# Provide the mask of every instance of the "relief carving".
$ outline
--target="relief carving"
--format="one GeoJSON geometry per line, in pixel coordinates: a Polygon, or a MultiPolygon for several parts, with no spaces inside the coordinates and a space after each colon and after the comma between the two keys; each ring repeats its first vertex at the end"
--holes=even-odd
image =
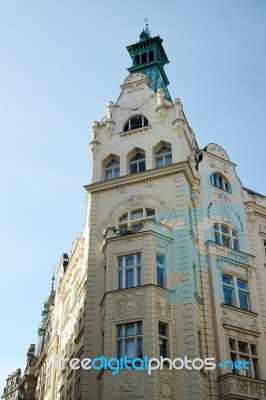
{"type": "Polygon", "coordinates": [[[132,400],[136,399],[141,400],[145,400],[145,387],[144,376],[130,374],[124,376],[121,383],[120,376],[116,378],[113,385],[113,389],[112,400],[132,400]]]}
{"type": "Polygon", "coordinates": [[[158,373],[157,389],[158,391],[158,399],[163,400],[173,400],[176,398],[175,395],[175,384],[176,380],[174,375],[174,371],[170,371],[164,370],[158,373]]]}
{"type": "Polygon", "coordinates": [[[171,305],[169,302],[170,299],[167,299],[164,295],[163,293],[156,293],[155,305],[156,309],[156,314],[158,317],[162,317],[166,318],[171,319],[172,313],[171,309],[171,305]]]}
{"type": "Polygon", "coordinates": [[[234,326],[234,327],[248,330],[259,333],[259,329],[257,319],[251,316],[241,314],[241,313],[226,311],[224,309],[223,313],[223,317],[222,315],[221,321],[223,325],[227,325],[234,326]]]}
{"type": "Polygon", "coordinates": [[[121,296],[117,296],[114,300],[113,314],[112,318],[115,319],[122,319],[131,318],[143,315],[145,314],[145,297],[144,293],[138,294],[134,293],[132,294],[125,294],[121,296]]]}

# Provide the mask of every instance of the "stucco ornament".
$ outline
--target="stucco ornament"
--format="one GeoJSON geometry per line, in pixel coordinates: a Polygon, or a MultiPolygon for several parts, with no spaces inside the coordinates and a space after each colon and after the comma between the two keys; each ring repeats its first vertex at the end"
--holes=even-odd
{"type": "Polygon", "coordinates": [[[158,377],[157,390],[158,388],[158,399],[163,400],[172,400],[176,399],[175,394],[175,382],[174,371],[171,371],[163,370],[159,372],[158,377]]]}
{"type": "Polygon", "coordinates": [[[155,306],[156,310],[156,314],[158,317],[162,317],[166,318],[171,319],[172,314],[171,305],[167,300],[164,295],[164,294],[160,292],[159,294],[157,291],[156,295],[155,306]]]}
{"type": "Polygon", "coordinates": [[[227,154],[224,149],[220,146],[216,144],[212,143],[210,143],[209,145],[208,143],[206,150],[207,152],[219,157],[227,161],[231,161],[230,160],[227,154]]]}
{"type": "Polygon", "coordinates": [[[145,298],[144,293],[138,294],[132,293],[134,294],[124,294],[123,296],[119,296],[115,297],[114,301],[113,314],[113,319],[122,319],[131,318],[143,315],[145,314],[145,298]]]}
{"type": "Polygon", "coordinates": [[[145,400],[145,387],[143,373],[141,377],[139,374],[127,374],[121,379],[121,375],[117,377],[114,381],[113,387],[113,391],[112,400],[132,400],[136,399],[141,400],[145,400]]]}

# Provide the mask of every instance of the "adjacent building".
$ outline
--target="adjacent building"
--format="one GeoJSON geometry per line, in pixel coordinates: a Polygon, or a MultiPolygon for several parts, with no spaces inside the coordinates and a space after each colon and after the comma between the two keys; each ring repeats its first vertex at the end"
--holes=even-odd
{"type": "Polygon", "coordinates": [[[45,304],[44,319],[39,331],[40,341],[35,356],[36,400],[215,400],[266,399],[266,273],[265,269],[266,235],[266,197],[243,186],[226,151],[214,142],[200,149],[186,117],[180,99],[172,100],[168,88],[169,83],[163,66],[169,62],[160,37],[151,37],[147,26],[136,43],[127,47],[132,63],[117,101],[108,103],[105,117],[99,122],[94,122],[90,147],[93,159],[92,182],[85,186],[88,202],[84,231],[74,242],[70,253],[62,255],[58,270],[57,286],[45,304]],[[72,369],[64,359],[96,358],[103,355],[107,358],[168,358],[162,368],[150,372],[124,369],[115,375],[110,368],[98,370],[72,369]],[[199,359],[196,368],[171,369],[171,359],[213,358],[218,366],[211,370],[201,367],[199,359]]]}

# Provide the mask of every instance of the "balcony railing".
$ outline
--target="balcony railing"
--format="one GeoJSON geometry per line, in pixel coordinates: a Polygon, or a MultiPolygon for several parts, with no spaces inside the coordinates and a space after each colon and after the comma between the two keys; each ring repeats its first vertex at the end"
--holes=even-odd
{"type": "Polygon", "coordinates": [[[221,396],[220,399],[222,400],[251,399],[255,399],[266,400],[266,381],[247,377],[238,375],[231,374],[227,374],[220,377],[219,380],[221,396]]]}

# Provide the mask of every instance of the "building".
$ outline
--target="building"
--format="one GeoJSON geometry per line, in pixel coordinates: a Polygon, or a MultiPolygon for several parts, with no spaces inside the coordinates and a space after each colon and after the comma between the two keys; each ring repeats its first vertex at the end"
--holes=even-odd
{"type": "Polygon", "coordinates": [[[6,380],[6,385],[4,389],[3,395],[1,396],[3,400],[21,400],[20,381],[21,383],[21,369],[18,368],[17,370],[8,375],[8,376],[6,380]]]}
{"type": "MultiPolygon", "coordinates": [[[[172,100],[167,87],[169,83],[163,67],[169,62],[160,37],[151,37],[147,26],[137,43],[127,47],[132,60],[129,75],[124,81],[117,101],[108,103],[105,117],[99,122],[94,122],[90,147],[93,159],[92,183],[85,186],[88,196],[88,205],[84,231],[74,242],[69,254],[63,254],[59,263],[57,287],[45,305],[45,318],[40,331],[41,343],[38,347],[35,375],[37,380],[36,400],[215,400],[266,399],[266,302],[265,304],[266,200],[264,196],[243,187],[232,162],[223,148],[213,142],[200,150],[185,115],[180,99],[172,100]],[[108,358],[169,358],[162,367],[152,371],[122,369],[116,375],[111,368],[90,369],[71,368],[65,359],[98,358],[102,356],[108,358]],[[216,369],[205,369],[199,360],[190,368],[171,368],[171,359],[215,359],[216,369]]],[[[179,367],[183,363],[179,360],[175,365],[179,367]]]]}

